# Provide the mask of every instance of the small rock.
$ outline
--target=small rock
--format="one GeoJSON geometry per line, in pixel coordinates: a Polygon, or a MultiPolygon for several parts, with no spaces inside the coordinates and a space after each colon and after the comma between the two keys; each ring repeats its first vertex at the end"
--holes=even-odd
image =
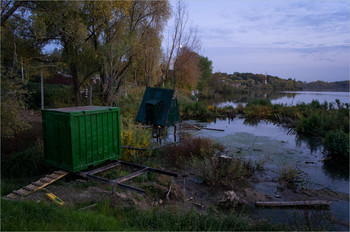
{"type": "Polygon", "coordinates": [[[226,191],[223,196],[221,200],[218,203],[218,205],[222,208],[232,208],[236,207],[236,206],[241,204],[245,204],[245,201],[243,200],[239,197],[237,195],[234,191],[226,191]]]}
{"type": "Polygon", "coordinates": [[[79,179],[77,179],[76,182],[79,182],[84,183],[89,182],[87,180],[79,179]]]}
{"type": "Polygon", "coordinates": [[[195,183],[201,184],[205,181],[204,180],[193,176],[194,177],[189,177],[189,181],[190,180],[195,183]]]}
{"type": "Polygon", "coordinates": [[[161,198],[159,201],[159,204],[162,204],[163,202],[163,200],[161,198]]]}

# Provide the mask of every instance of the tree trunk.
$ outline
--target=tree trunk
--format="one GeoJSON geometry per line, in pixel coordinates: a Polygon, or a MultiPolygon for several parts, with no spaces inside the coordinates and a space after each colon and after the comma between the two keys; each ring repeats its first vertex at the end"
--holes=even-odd
{"type": "Polygon", "coordinates": [[[81,101],[80,88],[80,84],[78,78],[77,68],[75,64],[71,64],[70,67],[73,80],[74,88],[74,93],[76,102],[76,106],[81,106],[81,101]]]}

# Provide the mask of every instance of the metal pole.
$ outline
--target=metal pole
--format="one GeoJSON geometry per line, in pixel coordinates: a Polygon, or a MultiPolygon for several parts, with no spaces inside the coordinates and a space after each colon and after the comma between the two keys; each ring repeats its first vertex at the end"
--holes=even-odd
{"type": "Polygon", "coordinates": [[[89,105],[92,105],[92,92],[93,90],[92,85],[92,81],[90,77],[89,93],[89,105]]]}
{"type": "Polygon", "coordinates": [[[43,65],[41,61],[41,108],[43,111],[44,107],[44,94],[43,79],[43,65]]]}
{"type": "Polygon", "coordinates": [[[126,79],[126,75],[124,76],[125,88],[125,97],[127,97],[127,92],[126,79]]]}

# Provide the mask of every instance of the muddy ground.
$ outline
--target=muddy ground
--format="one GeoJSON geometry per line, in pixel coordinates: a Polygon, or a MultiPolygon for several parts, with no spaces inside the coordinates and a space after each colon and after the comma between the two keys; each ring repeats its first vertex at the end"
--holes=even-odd
{"type": "Polygon", "coordinates": [[[112,204],[116,206],[128,206],[135,205],[145,210],[157,207],[176,207],[185,211],[195,208],[200,211],[204,211],[209,207],[230,209],[244,205],[254,209],[255,201],[299,201],[322,200],[330,201],[349,200],[349,195],[342,193],[333,191],[327,188],[319,189],[294,189],[288,188],[286,183],[279,182],[279,193],[272,196],[255,190],[250,186],[249,182],[244,181],[235,183],[232,187],[216,186],[209,186],[191,174],[186,172],[177,171],[178,177],[170,177],[165,175],[157,174],[150,181],[146,174],[142,174],[147,177],[139,177],[134,180],[128,180],[125,184],[143,189],[145,193],[141,194],[119,188],[117,188],[115,194],[112,194],[112,187],[108,185],[73,174],[71,174],[39,191],[28,195],[22,198],[38,202],[43,200],[49,201],[45,194],[49,192],[54,194],[60,198],[68,205],[76,206],[82,208],[110,198],[112,204]],[[227,200],[227,192],[233,193],[232,190],[236,195],[233,201],[227,200]]]}

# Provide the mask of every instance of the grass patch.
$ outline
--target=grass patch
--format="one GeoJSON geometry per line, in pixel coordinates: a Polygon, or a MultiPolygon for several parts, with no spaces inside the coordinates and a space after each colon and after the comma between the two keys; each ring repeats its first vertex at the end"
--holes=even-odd
{"type": "Polygon", "coordinates": [[[42,202],[38,203],[25,201],[8,201],[2,200],[1,227],[2,231],[15,230],[35,230],[46,231],[50,230],[54,231],[65,230],[96,231],[107,230],[111,231],[124,230],[171,230],[173,231],[208,230],[280,230],[285,228],[278,225],[272,225],[266,221],[262,220],[253,220],[233,212],[226,215],[217,215],[214,210],[209,210],[205,213],[201,214],[193,210],[185,214],[178,211],[143,211],[133,207],[115,208],[111,207],[109,201],[98,203],[94,209],[83,211],[79,211],[74,208],[68,207],[59,207],[55,205],[42,202]]]}
{"type": "Polygon", "coordinates": [[[5,196],[9,194],[14,190],[22,188],[26,183],[23,180],[15,178],[10,178],[12,179],[1,179],[1,196],[5,196]]]}
{"type": "Polygon", "coordinates": [[[288,166],[284,167],[283,167],[280,172],[280,176],[279,181],[282,181],[287,183],[287,187],[294,189],[298,188],[297,187],[297,183],[301,181],[301,178],[298,172],[295,168],[288,166]]]}
{"type": "Polygon", "coordinates": [[[42,202],[38,203],[26,201],[10,201],[2,200],[1,224],[1,231],[8,231],[12,230],[16,231],[23,230],[42,231],[77,230],[84,231],[111,230],[121,230],[125,229],[122,222],[111,216],[104,215],[98,212],[86,211],[79,211],[42,202]]]}

